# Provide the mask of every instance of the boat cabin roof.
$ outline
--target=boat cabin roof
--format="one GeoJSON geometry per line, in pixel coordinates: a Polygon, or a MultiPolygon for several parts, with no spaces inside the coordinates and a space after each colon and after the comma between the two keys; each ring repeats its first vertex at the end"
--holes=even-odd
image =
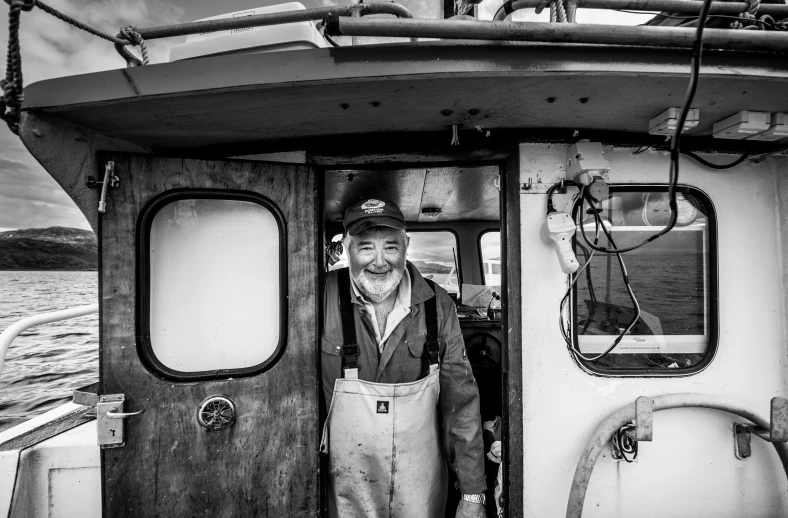
{"type": "MultiPolygon", "coordinates": [[[[25,110],[75,123],[104,135],[127,141],[150,151],[190,156],[223,157],[297,149],[308,150],[317,163],[347,163],[347,149],[359,155],[373,147],[386,148],[385,134],[410,134],[414,145],[439,143],[448,150],[452,124],[467,134],[460,142],[492,148],[522,141],[565,141],[586,138],[611,142],[664,141],[664,136],[648,136],[648,121],[668,108],[681,105],[687,82],[691,52],[679,49],[591,45],[452,41],[433,41],[209,57],[60,78],[35,83],[25,88],[25,110]]],[[[707,50],[703,56],[700,85],[692,107],[700,108],[700,124],[683,138],[684,146],[729,150],[777,148],[774,143],[710,139],[713,123],[743,110],[788,111],[788,62],[779,54],[707,50]]]]}

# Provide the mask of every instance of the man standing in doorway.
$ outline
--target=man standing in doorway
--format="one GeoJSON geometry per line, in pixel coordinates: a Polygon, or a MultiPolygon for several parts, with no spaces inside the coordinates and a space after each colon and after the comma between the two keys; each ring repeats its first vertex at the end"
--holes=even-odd
{"type": "Polygon", "coordinates": [[[344,214],[345,240],[349,268],[328,273],[326,281],[322,345],[322,384],[329,411],[320,450],[329,456],[329,516],[333,518],[389,517],[404,518],[443,518],[445,511],[447,488],[447,461],[456,474],[462,496],[456,515],[460,518],[483,518],[486,483],[478,390],[466,354],[454,303],[443,288],[425,279],[405,257],[409,241],[402,212],[390,201],[367,199],[350,206],[344,214]]]}

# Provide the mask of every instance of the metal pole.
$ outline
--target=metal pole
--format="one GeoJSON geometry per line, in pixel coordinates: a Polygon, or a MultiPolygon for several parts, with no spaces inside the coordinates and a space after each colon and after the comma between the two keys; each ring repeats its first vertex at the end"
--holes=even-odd
{"type": "Polygon", "coordinates": [[[6,354],[10,345],[17,336],[28,328],[47,323],[79,317],[98,312],[99,307],[97,303],[90,305],[80,306],[63,310],[36,315],[17,321],[0,334],[0,374],[2,371],[6,354]]]}
{"type": "Polygon", "coordinates": [[[403,18],[412,18],[412,14],[405,7],[395,3],[371,2],[373,3],[354,4],[343,6],[330,6],[234,18],[228,18],[140,29],[136,31],[146,40],[236,29],[308,21],[321,20],[330,15],[347,16],[353,16],[356,11],[360,17],[375,14],[388,14],[403,18]]]}
{"type": "MultiPolygon", "coordinates": [[[[699,14],[704,2],[696,0],[574,0],[579,8],[594,9],[628,10],[666,12],[684,14],[699,14]]],[[[493,19],[497,21],[505,20],[513,11],[524,9],[534,9],[542,5],[542,0],[510,0],[502,5],[496,13],[493,19]]],[[[709,14],[728,15],[737,15],[749,10],[749,2],[713,2],[710,8],[709,14]]],[[[788,4],[769,4],[761,3],[757,15],[768,14],[778,19],[788,18],[788,4]]]]}
{"type": "MultiPolygon", "coordinates": [[[[356,19],[331,16],[326,26],[328,35],[400,37],[539,42],[555,43],[599,44],[652,47],[693,48],[696,29],[669,27],[565,24],[534,22],[509,22],[458,20],[388,19],[356,19]]],[[[707,29],[704,35],[704,48],[715,49],[753,51],[788,52],[788,34],[781,32],[724,30],[720,29],[707,29]]]]}

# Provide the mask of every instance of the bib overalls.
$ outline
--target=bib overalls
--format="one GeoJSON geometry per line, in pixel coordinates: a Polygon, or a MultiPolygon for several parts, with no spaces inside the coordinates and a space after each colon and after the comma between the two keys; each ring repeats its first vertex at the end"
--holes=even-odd
{"type": "Polygon", "coordinates": [[[330,518],[435,518],[444,516],[447,486],[447,468],[440,430],[438,403],[440,391],[439,376],[439,345],[437,339],[437,314],[435,296],[425,302],[427,333],[420,379],[411,383],[386,384],[359,380],[356,362],[360,352],[356,337],[349,274],[347,269],[339,271],[339,296],[343,330],[342,375],[336,381],[321,443],[321,452],[328,454],[328,510],[330,518]]]}

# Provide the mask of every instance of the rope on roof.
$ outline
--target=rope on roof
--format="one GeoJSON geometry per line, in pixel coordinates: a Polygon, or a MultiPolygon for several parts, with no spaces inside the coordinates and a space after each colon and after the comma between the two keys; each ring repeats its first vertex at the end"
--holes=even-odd
{"type": "Polygon", "coordinates": [[[127,45],[139,46],[143,57],[142,61],[145,65],[149,64],[147,48],[142,37],[134,27],[130,26],[121,30],[118,38],[111,36],[62,13],[38,0],[4,0],[9,6],[9,40],[7,52],[7,63],[5,79],[0,80],[0,88],[2,92],[0,99],[0,119],[4,120],[12,132],[18,135],[22,104],[24,100],[21,50],[19,42],[19,32],[21,13],[30,11],[35,7],[73,26],[117,45],[129,46],[127,45]]]}

